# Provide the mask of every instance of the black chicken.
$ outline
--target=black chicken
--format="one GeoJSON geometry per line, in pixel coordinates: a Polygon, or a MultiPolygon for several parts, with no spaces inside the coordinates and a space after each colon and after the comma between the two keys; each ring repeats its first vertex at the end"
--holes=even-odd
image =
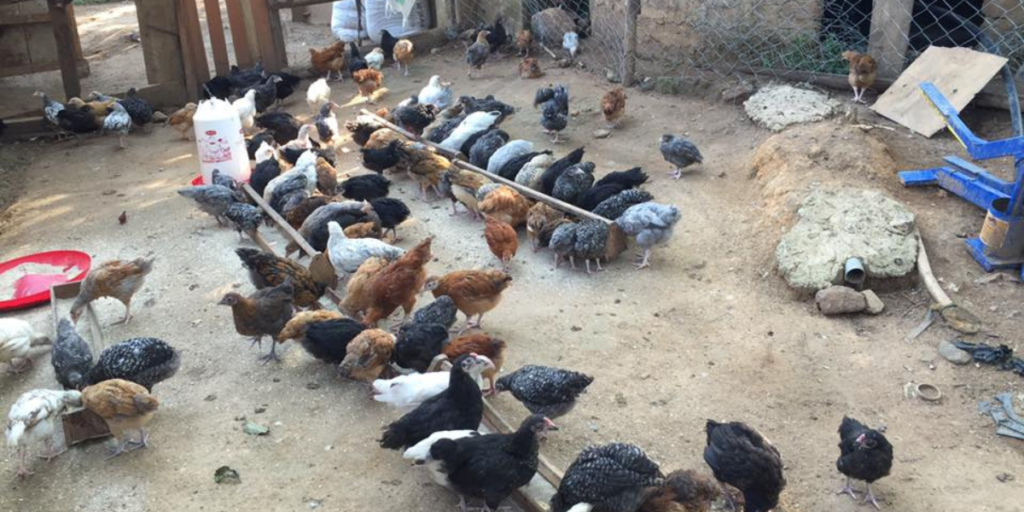
{"type": "Polygon", "coordinates": [[[275,142],[280,145],[288,144],[286,143],[297,138],[300,127],[300,123],[289,113],[282,111],[274,111],[265,113],[255,117],[255,126],[265,129],[272,135],[275,142]]]}
{"type": "Polygon", "coordinates": [[[263,83],[253,86],[251,89],[256,91],[254,103],[258,114],[265,111],[277,102],[277,84],[284,80],[279,76],[271,75],[263,83]]]}
{"type": "Polygon", "coordinates": [[[310,355],[319,360],[331,364],[339,364],[345,357],[348,343],[362,332],[365,328],[360,322],[346,318],[341,319],[333,319],[311,323],[307,326],[305,335],[300,341],[301,345],[310,355]]]}
{"type": "Polygon", "coordinates": [[[204,100],[213,97],[224,100],[228,100],[232,94],[234,88],[230,79],[222,76],[215,76],[204,84],[203,95],[204,100]]]}
{"type": "Polygon", "coordinates": [[[266,131],[261,131],[246,139],[246,146],[249,160],[256,160],[256,153],[261,145],[265,142],[273,147],[275,143],[273,135],[266,131]]]}
{"type": "Polygon", "coordinates": [[[480,136],[471,147],[469,153],[462,153],[469,155],[471,163],[476,166],[485,169],[492,155],[510,139],[509,134],[499,129],[493,129],[480,136]]]}
{"type": "Polygon", "coordinates": [[[453,299],[447,295],[443,295],[438,297],[430,304],[415,311],[412,318],[413,323],[422,324],[439,324],[445,326],[448,330],[453,326],[457,318],[457,314],[458,310],[453,299]]]}
{"type": "Polygon", "coordinates": [[[490,130],[484,130],[478,131],[469,136],[465,141],[459,148],[459,152],[464,155],[468,155],[475,143],[492,131],[497,129],[492,127],[490,130]]]}
{"type": "Polygon", "coordinates": [[[250,184],[257,193],[262,196],[268,183],[281,174],[281,169],[279,161],[272,157],[256,164],[250,177],[250,184]]]}
{"type": "Polygon", "coordinates": [[[635,167],[626,171],[620,171],[609,173],[597,181],[594,185],[594,187],[610,184],[619,184],[623,186],[622,190],[637,187],[647,182],[649,178],[647,174],[643,172],[641,167],[635,167]]]}
{"type": "Polygon", "coordinates": [[[394,61],[394,49],[399,39],[393,36],[387,29],[381,30],[380,37],[380,46],[384,53],[385,60],[394,61]]]}
{"type": "Polygon", "coordinates": [[[479,428],[483,413],[483,403],[482,392],[470,372],[480,368],[493,367],[486,359],[468,353],[456,359],[450,372],[449,386],[445,391],[428,399],[411,411],[388,426],[379,442],[381,447],[391,449],[400,449],[407,448],[425,439],[435,432],[451,430],[475,430],[479,428]]]}
{"type": "Polygon", "coordinates": [[[386,197],[389,193],[391,181],[383,176],[378,174],[366,174],[352,177],[342,182],[339,187],[342,196],[348,199],[359,201],[369,201],[375,199],[386,197]]]}
{"type": "Polygon", "coordinates": [[[394,109],[391,113],[391,117],[394,123],[412,132],[418,136],[422,134],[423,130],[433,122],[440,111],[435,105],[429,104],[419,103],[417,97],[413,95],[411,103],[394,109]]]}
{"type": "Polygon", "coordinates": [[[634,445],[619,443],[612,443],[601,446],[590,446],[584,449],[573,463],[567,469],[555,495],[551,498],[551,512],[565,512],[581,504],[580,510],[597,510],[605,512],[635,512],[644,501],[646,488],[659,485],[663,477],[658,464],[650,460],[642,450],[634,445]]]}
{"type": "Polygon", "coordinates": [[[359,116],[354,120],[346,121],[344,125],[347,130],[352,134],[352,140],[361,147],[365,146],[372,134],[378,130],[382,129],[385,127],[374,119],[366,116],[359,116]]]}
{"type": "Polygon", "coordinates": [[[391,231],[394,238],[393,242],[401,241],[401,237],[398,237],[396,229],[398,225],[407,220],[412,211],[400,199],[384,197],[370,200],[371,206],[378,216],[380,220],[380,225],[383,229],[383,235],[391,231]]]}
{"type": "Polygon", "coordinates": [[[79,109],[69,108],[65,108],[57,113],[58,124],[61,129],[75,133],[88,133],[98,131],[100,127],[89,106],[79,109]]]}
{"type": "Polygon", "coordinates": [[[367,61],[362,57],[358,48],[355,42],[349,42],[350,48],[349,71],[352,75],[361,70],[368,69],[367,61]]]}
{"type": "Polygon", "coordinates": [[[502,23],[501,17],[500,16],[496,18],[493,26],[488,29],[489,33],[487,36],[487,40],[490,48],[490,52],[493,53],[499,50],[507,44],[509,39],[507,31],[502,23]]]}
{"type": "Polygon", "coordinates": [[[424,138],[429,141],[439,144],[449,137],[458,126],[467,116],[464,114],[447,119],[438,125],[427,134],[424,138]]]}
{"type": "MultiPolygon", "coordinates": [[[[332,209],[330,214],[313,219],[315,223],[309,224],[306,236],[307,242],[316,250],[321,252],[325,251],[330,234],[328,224],[333,221],[338,223],[343,229],[357,223],[372,222],[379,225],[379,220],[372,211],[368,212],[358,207],[358,203],[350,207],[344,203],[334,203],[341,208],[332,209]]],[[[320,209],[333,205],[329,204],[320,209]]],[[[312,214],[307,220],[313,218],[312,214]]]]}
{"type": "Polygon", "coordinates": [[[576,202],[576,206],[588,211],[592,211],[605,200],[629,188],[624,183],[608,183],[599,185],[595,185],[581,195],[576,202]]]}
{"type": "Polygon", "coordinates": [[[261,63],[257,63],[253,68],[242,69],[235,65],[231,66],[228,78],[236,92],[240,92],[260,83],[264,80],[265,76],[264,70],[261,63]]]}
{"type": "Polygon", "coordinates": [[[402,143],[400,140],[392,140],[385,148],[379,149],[360,148],[363,158],[363,166],[370,170],[381,174],[399,163],[401,156],[400,148],[402,143]]]}
{"type": "Polygon", "coordinates": [[[128,90],[125,98],[118,100],[118,101],[128,113],[131,118],[133,123],[138,126],[144,126],[151,122],[153,118],[153,109],[149,102],[144,99],[137,96],[137,89],[133,87],[128,90]]]}
{"type": "Polygon", "coordinates": [[[472,113],[481,111],[486,112],[491,112],[498,111],[501,115],[496,119],[495,124],[499,124],[507,117],[515,114],[516,110],[513,106],[502,102],[498,100],[492,95],[488,95],[482,99],[475,98],[471,96],[463,96],[459,98],[459,103],[463,109],[463,113],[468,115],[472,113]]]}
{"type": "Polygon", "coordinates": [[[276,98],[279,103],[291,96],[298,87],[301,82],[301,78],[295,75],[282,71],[277,71],[270,74],[272,76],[278,76],[282,80],[277,84],[276,93],[276,98]]]}
{"type": "Polygon", "coordinates": [[[498,379],[496,383],[496,392],[509,391],[532,413],[543,414],[550,418],[560,417],[571,411],[579,395],[583,393],[593,380],[593,377],[577,372],[555,368],[535,365],[526,365],[515,371],[498,379]]]}
{"type": "Polygon", "coordinates": [[[487,510],[498,510],[501,503],[515,490],[529,483],[536,473],[538,465],[539,441],[538,437],[548,430],[557,430],[554,424],[542,415],[536,414],[526,418],[514,433],[462,437],[458,439],[441,439],[430,446],[430,457],[441,462],[439,472],[446,475],[447,486],[460,493],[460,506],[466,510],[465,497],[484,500],[487,510]]]}
{"type": "MultiPolygon", "coordinates": [[[[704,451],[704,459],[712,470],[716,479],[739,489],[743,494],[745,503],[744,508],[745,512],[766,512],[777,506],[779,496],[786,483],[783,473],[783,464],[778,450],[773,446],[757,431],[742,422],[719,423],[708,419],[706,425],[707,445],[704,451]]],[[[732,502],[731,496],[727,493],[727,498],[732,502]]]]}
{"type": "Polygon", "coordinates": [[[51,360],[57,380],[65,389],[82,390],[87,384],[87,378],[93,362],[93,356],[89,345],[76,331],[74,326],[68,319],[61,319],[58,325],[57,336],[51,350],[51,360]]]}
{"type": "Polygon", "coordinates": [[[134,382],[145,387],[151,392],[154,385],[173,376],[180,367],[180,353],[175,349],[163,341],[155,338],[133,338],[107,348],[101,353],[95,366],[90,370],[88,378],[90,385],[111,379],[121,379],[134,382]]]}
{"type": "Polygon", "coordinates": [[[399,367],[412,370],[421,373],[427,372],[436,358],[440,355],[449,338],[449,326],[436,323],[415,323],[402,327],[397,336],[392,361],[399,367]]]}
{"type": "Polygon", "coordinates": [[[863,480],[866,484],[866,493],[862,503],[871,503],[876,509],[880,508],[870,486],[873,482],[888,475],[891,469],[893,460],[893,447],[881,432],[868,428],[855,419],[844,417],[838,430],[840,437],[839,446],[841,453],[836,462],[837,469],[847,477],[845,487],[839,492],[848,494],[855,499],[859,498],[852,486],[852,479],[863,480]]]}
{"type": "Polygon", "coordinates": [[[585,151],[584,147],[580,147],[550,165],[543,173],[541,179],[541,192],[550,195],[558,179],[568,168],[581,162],[585,151]]]}

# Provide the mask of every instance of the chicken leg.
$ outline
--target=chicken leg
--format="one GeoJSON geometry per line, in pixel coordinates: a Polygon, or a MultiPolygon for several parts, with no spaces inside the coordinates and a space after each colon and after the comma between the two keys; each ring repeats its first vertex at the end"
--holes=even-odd
{"type": "Polygon", "coordinates": [[[257,347],[262,348],[262,343],[263,335],[261,335],[253,337],[250,345],[250,349],[254,346],[259,346],[257,347]]]}
{"type": "Polygon", "coordinates": [[[132,317],[131,312],[131,298],[124,302],[126,310],[124,317],[119,321],[114,323],[115,325],[120,324],[124,325],[128,325],[132,317]]]}
{"type": "Polygon", "coordinates": [[[50,462],[55,458],[66,451],[66,449],[58,452],[54,448],[53,438],[48,438],[44,441],[44,445],[46,448],[46,453],[45,453],[38,456],[48,462],[50,462]]]}
{"type": "Polygon", "coordinates": [[[861,505],[869,503],[874,506],[876,510],[882,510],[876,499],[870,487],[870,483],[866,483],[866,493],[863,500],[861,501],[861,505]]]}
{"type": "Polygon", "coordinates": [[[853,487],[851,478],[847,477],[845,486],[839,491],[835,494],[847,494],[854,499],[858,499],[860,497],[856,493],[855,489],[853,487]]]}
{"type": "Polygon", "coordinates": [[[28,449],[25,447],[19,447],[17,451],[18,465],[15,478],[18,479],[23,479],[34,474],[33,470],[30,470],[27,463],[28,453],[28,449]]]}
{"type": "Polygon", "coordinates": [[[645,248],[643,254],[643,258],[641,262],[637,265],[636,269],[639,270],[650,267],[649,259],[651,252],[651,248],[645,248]]]}
{"type": "Polygon", "coordinates": [[[272,338],[271,345],[271,351],[266,355],[259,358],[265,364],[273,360],[275,363],[280,362],[280,358],[276,353],[276,348],[277,340],[272,338]]]}
{"type": "Polygon", "coordinates": [[[682,175],[683,175],[683,171],[680,167],[676,167],[675,170],[669,173],[669,176],[676,180],[681,179],[682,175]]]}

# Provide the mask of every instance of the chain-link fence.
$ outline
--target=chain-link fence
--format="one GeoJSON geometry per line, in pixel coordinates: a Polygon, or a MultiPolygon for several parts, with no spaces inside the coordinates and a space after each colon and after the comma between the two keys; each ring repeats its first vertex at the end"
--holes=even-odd
{"type": "Polygon", "coordinates": [[[589,68],[617,79],[622,77],[632,37],[627,9],[640,5],[635,21],[635,68],[637,77],[686,77],[696,75],[749,75],[763,81],[800,75],[845,74],[849,68],[841,53],[850,50],[869,53],[879,61],[880,73],[892,79],[930,45],[968,47],[1009,57],[1012,70],[1018,71],[1024,63],[1024,0],[631,0],[454,0],[446,14],[462,29],[490,25],[500,16],[513,38],[518,28],[532,27],[534,36],[559,56],[563,56],[561,31],[576,30],[580,38],[579,60],[589,68]]]}

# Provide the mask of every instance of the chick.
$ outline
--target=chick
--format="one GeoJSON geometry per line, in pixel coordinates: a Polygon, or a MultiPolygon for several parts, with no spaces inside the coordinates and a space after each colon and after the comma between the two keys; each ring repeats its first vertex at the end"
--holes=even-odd
{"type": "Polygon", "coordinates": [[[490,52],[490,47],[486,37],[491,33],[485,29],[478,34],[475,42],[466,49],[466,62],[469,67],[467,73],[468,79],[473,79],[473,69],[480,70],[486,62],[488,56],[490,52]]]}
{"type": "Polygon", "coordinates": [[[569,60],[574,60],[579,50],[579,37],[577,33],[573,31],[563,33],[563,49],[569,53],[569,60]]]}
{"type": "Polygon", "coordinates": [[[535,156],[520,169],[515,178],[516,183],[535,190],[540,189],[544,171],[552,165],[556,160],[552,154],[544,152],[535,156]]]}
{"type": "Polygon", "coordinates": [[[111,379],[124,379],[140,385],[151,391],[156,384],[174,376],[180,367],[180,352],[158,338],[141,337],[127,340],[111,346],[101,352],[96,363],[90,370],[88,376],[88,384],[94,384],[111,379]]]}
{"type": "Polygon", "coordinates": [[[385,60],[384,51],[380,47],[372,49],[365,57],[368,67],[373,70],[380,71],[382,68],[385,60]]]}
{"type": "Polygon", "coordinates": [[[198,208],[202,211],[213,216],[220,226],[224,225],[224,215],[229,207],[233,204],[239,201],[240,197],[238,193],[220,185],[201,185],[182,188],[177,191],[180,196],[194,200],[198,208]]]}
{"type": "Polygon", "coordinates": [[[381,72],[373,69],[366,69],[355,72],[353,79],[356,83],[361,96],[364,97],[366,102],[370,104],[374,104],[374,93],[383,86],[383,76],[381,72]]]}
{"type": "Polygon", "coordinates": [[[627,95],[622,87],[617,87],[604,95],[601,101],[601,108],[605,120],[609,125],[609,129],[618,127],[619,123],[625,112],[627,95]]]}
{"type": "Polygon", "coordinates": [[[132,118],[121,103],[115,103],[108,110],[108,114],[104,120],[102,132],[106,133],[110,132],[117,133],[119,138],[119,149],[126,148],[125,138],[129,132],[132,125],[132,118]]]}
{"type": "Polygon", "coordinates": [[[509,141],[509,134],[499,129],[495,128],[486,132],[477,139],[472,146],[468,155],[472,164],[483,169],[487,169],[490,158],[502,147],[509,141]]]}
{"type": "Polygon", "coordinates": [[[508,391],[532,413],[541,414],[553,419],[563,416],[573,409],[577,399],[593,381],[593,377],[577,372],[556,368],[534,365],[527,365],[498,379],[495,388],[498,393],[508,391]]]}
{"type": "Polygon", "coordinates": [[[554,265],[556,269],[564,259],[568,258],[573,269],[575,270],[575,251],[578,223],[566,222],[558,226],[552,233],[549,241],[549,245],[555,254],[554,265]]]}
{"type": "Polygon", "coordinates": [[[371,382],[379,377],[389,364],[395,349],[396,340],[395,336],[381,329],[366,329],[349,343],[346,350],[347,354],[338,367],[339,374],[345,378],[365,382],[371,382]]]}
{"type": "Polygon", "coordinates": [[[505,272],[509,272],[509,266],[518,249],[518,238],[515,229],[510,225],[490,217],[486,219],[486,224],[484,234],[489,248],[493,255],[499,259],[502,264],[502,268],[505,272]]]}
{"type": "Polygon", "coordinates": [[[77,323],[85,307],[94,300],[105,297],[115,298],[123,303],[126,308],[125,315],[119,323],[127,324],[132,317],[130,307],[132,297],[142,288],[146,276],[152,271],[154,258],[138,258],[131,261],[113,260],[102,263],[91,270],[82,283],[79,294],[71,306],[70,315],[73,322],[77,323]]]}
{"type": "Polygon", "coordinates": [[[560,132],[564,130],[568,124],[568,115],[562,114],[557,104],[550,102],[543,104],[541,124],[548,136],[551,137],[551,142],[557,144],[561,142],[560,137],[560,132]]]}
{"type": "Polygon", "coordinates": [[[47,336],[36,331],[34,327],[26,321],[14,318],[1,318],[0,323],[0,363],[7,363],[12,365],[9,371],[13,373],[19,373],[33,364],[29,354],[31,347],[49,342],[47,336]],[[21,359],[22,363],[18,366],[13,366],[14,359],[21,359]]]}
{"type": "Polygon", "coordinates": [[[576,257],[583,258],[585,262],[587,273],[591,275],[590,260],[592,259],[596,262],[597,270],[602,271],[600,259],[606,255],[607,241],[610,231],[609,225],[603,221],[590,219],[580,221],[577,226],[575,236],[575,243],[573,251],[576,257]]]}
{"type": "Polygon", "coordinates": [[[246,298],[235,292],[227,293],[218,304],[231,307],[236,331],[244,336],[253,336],[252,345],[261,345],[263,337],[268,335],[272,337],[270,354],[260,358],[263,362],[280,361],[275,351],[281,332],[291,318],[294,310],[292,305],[294,291],[290,278],[278,286],[260,289],[246,298]]]}
{"type": "Polygon", "coordinates": [[[441,76],[435,75],[429,79],[428,84],[419,93],[418,98],[418,102],[422,104],[431,104],[435,106],[440,110],[446,109],[452,104],[453,98],[453,94],[450,82],[443,82],[441,76]]]}
{"type": "Polygon", "coordinates": [[[413,323],[430,324],[439,324],[444,326],[449,329],[453,326],[457,318],[457,314],[458,310],[453,300],[448,295],[442,295],[436,298],[432,303],[415,311],[412,321],[413,323]]]}
{"type": "Polygon", "coordinates": [[[242,233],[244,232],[252,238],[258,229],[259,225],[264,222],[268,218],[264,211],[258,207],[244,203],[232,203],[225,212],[224,216],[233,224],[239,235],[239,240],[242,240],[242,233]]]}
{"type": "Polygon", "coordinates": [[[853,51],[847,51],[842,53],[842,57],[850,62],[850,67],[848,80],[854,91],[854,101],[860,103],[866,103],[863,99],[863,93],[874,84],[877,73],[877,64],[874,58],[869,55],[860,53],[853,51]]]}
{"type": "Polygon", "coordinates": [[[675,166],[675,170],[668,174],[674,179],[681,179],[684,168],[696,163],[702,163],[703,158],[698,148],[691,142],[684,138],[666,134],[661,137],[660,142],[660,150],[665,160],[675,166]]]}
{"type": "Polygon", "coordinates": [[[692,470],[677,470],[668,474],[663,482],[649,493],[646,497],[638,512],[707,512],[711,510],[712,502],[721,496],[723,489],[707,476],[698,473],[692,470]]]}
{"type": "Polygon", "coordinates": [[[517,53],[520,57],[524,56],[528,57],[533,47],[534,41],[531,31],[527,29],[523,29],[517,33],[516,42],[517,53]]]}
{"type": "Polygon", "coordinates": [[[58,324],[56,339],[53,344],[51,352],[51,361],[57,381],[66,389],[80,390],[87,385],[88,374],[93,364],[93,355],[89,345],[76,331],[72,323],[67,319],[62,318],[58,324]]]}
{"type": "Polygon", "coordinates": [[[643,260],[638,264],[637,269],[645,268],[650,266],[649,260],[652,249],[655,245],[661,245],[666,243],[672,235],[674,226],[680,220],[680,213],[678,207],[648,202],[629,207],[615,222],[628,236],[635,237],[639,246],[643,249],[643,260]]]}
{"type": "Polygon", "coordinates": [[[535,79],[544,76],[544,73],[537,58],[529,57],[521,59],[519,66],[519,77],[522,79],[535,79]]]}
{"type": "Polygon", "coordinates": [[[493,191],[487,194],[485,198],[478,203],[479,210],[487,216],[517,227],[525,223],[528,212],[531,205],[529,200],[510,187],[501,184],[493,191]]]}
{"type": "Polygon", "coordinates": [[[596,167],[593,162],[584,162],[586,163],[576,164],[568,169],[558,177],[552,190],[552,196],[560,200],[574,205],[578,205],[579,201],[587,192],[591,187],[594,182],[594,178],[593,173],[596,167]]]}
{"type": "MultiPolygon", "coordinates": [[[[541,243],[540,234],[546,230],[548,225],[562,219],[565,215],[562,211],[541,202],[538,202],[530,208],[527,218],[527,237],[530,242],[534,252],[536,252],[542,247],[541,243]]],[[[551,238],[549,233],[548,239],[551,238]]]]}
{"type": "Polygon", "coordinates": [[[34,473],[28,468],[27,460],[31,447],[41,441],[45,444],[47,451],[45,457],[49,460],[59,454],[54,448],[53,437],[55,429],[54,420],[58,419],[68,408],[80,407],[82,403],[82,395],[78,390],[60,391],[37,389],[22,394],[11,407],[5,432],[7,446],[17,450],[18,463],[17,478],[24,478],[34,473]]]}
{"type": "Polygon", "coordinates": [[[173,113],[168,120],[168,124],[180,132],[183,139],[192,140],[194,135],[193,126],[193,118],[197,108],[197,104],[189,102],[182,108],[173,113]]]}
{"type": "Polygon", "coordinates": [[[409,72],[409,67],[413,59],[414,55],[413,51],[414,49],[413,43],[407,39],[402,39],[395,44],[394,51],[394,58],[396,66],[402,71],[404,76],[408,76],[409,72]]]}
{"type": "Polygon", "coordinates": [[[125,452],[129,446],[133,445],[131,449],[148,446],[149,436],[144,427],[152,418],[159,405],[159,401],[138,384],[120,379],[111,379],[86,387],[80,395],[84,407],[103,418],[118,443],[109,458],[115,457],[125,452]],[[139,435],[137,442],[126,434],[134,429],[139,435]]]}

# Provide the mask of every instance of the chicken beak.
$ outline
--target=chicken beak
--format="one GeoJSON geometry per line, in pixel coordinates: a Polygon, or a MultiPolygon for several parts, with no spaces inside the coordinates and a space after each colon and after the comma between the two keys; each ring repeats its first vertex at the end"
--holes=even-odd
{"type": "Polygon", "coordinates": [[[857,437],[855,441],[859,447],[863,448],[864,447],[865,447],[866,436],[865,434],[861,434],[861,435],[857,437]]]}
{"type": "Polygon", "coordinates": [[[558,431],[559,427],[551,420],[547,418],[545,418],[546,427],[545,430],[550,431],[558,431]]]}

